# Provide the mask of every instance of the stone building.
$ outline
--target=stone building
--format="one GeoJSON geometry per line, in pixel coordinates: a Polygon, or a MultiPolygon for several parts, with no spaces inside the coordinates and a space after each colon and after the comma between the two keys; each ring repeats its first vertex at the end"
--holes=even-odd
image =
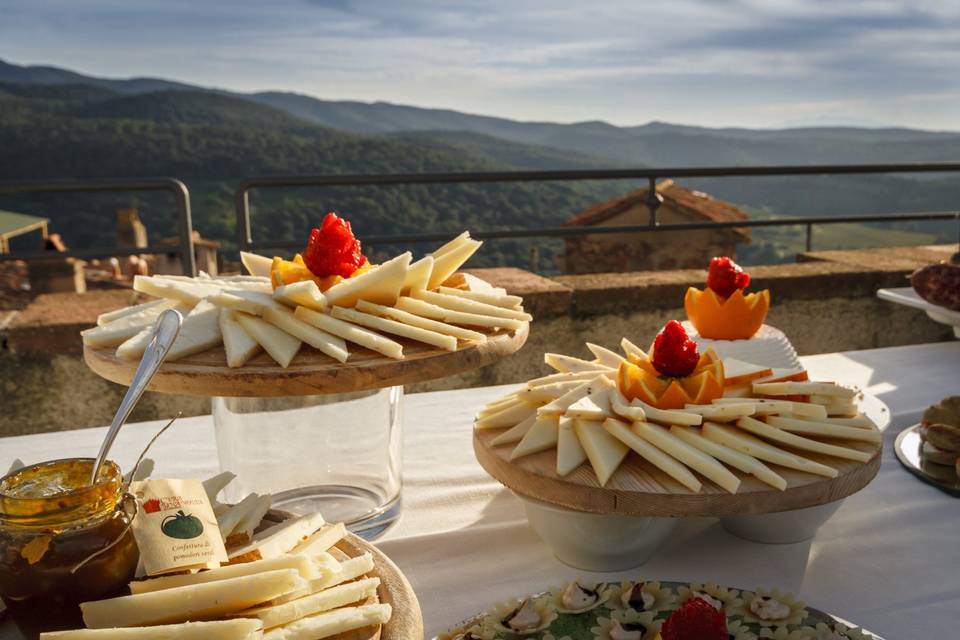
{"type": "MultiPolygon", "coordinates": [[[[585,235],[565,238],[565,251],[560,268],[571,274],[691,268],[705,268],[710,257],[721,255],[735,257],[737,244],[750,242],[750,230],[746,228],[725,228],[708,230],[585,235]]],[[[728,222],[748,219],[746,213],[735,206],[704,193],[679,186],[670,179],[657,184],[657,193],[663,198],[656,215],[663,225],[702,222],[728,222]]],[[[563,226],[619,226],[648,224],[650,217],[647,203],[648,189],[641,189],[592,206],[565,222],[563,226]]]]}

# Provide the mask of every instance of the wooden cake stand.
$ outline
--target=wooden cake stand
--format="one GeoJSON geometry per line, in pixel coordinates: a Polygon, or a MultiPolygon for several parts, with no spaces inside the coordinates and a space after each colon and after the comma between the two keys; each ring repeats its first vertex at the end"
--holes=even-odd
{"type": "Polygon", "coordinates": [[[475,430],[473,440],[476,456],[482,467],[497,480],[518,494],[578,511],[609,515],[668,517],[748,515],[770,513],[810,507],[837,501],[862,489],[876,476],[881,464],[882,443],[845,442],[844,446],[872,453],[866,464],[803,452],[805,457],[838,469],[839,475],[832,479],[779,467],[775,469],[789,483],[784,491],[777,490],[749,475],[730,469],[742,480],[738,493],[730,494],[706,479],[700,493],[694,493],[649,463],[630,453],[605,486],[601,487],[590,465],[586,463],[565,477],[556,474],[556,449],[526,456],[514,462],[508,461],[512,446],[493,447],[489,444],[502,430],[475,430]]]}
{"type": "MultiPolygon", "coordinates": [[[[427,381],[479,368],[512,354],[521,348],[529,335],[529,323],[525,323],[519,330],[489,332],[487,341],[470,343],[454,352],[444,351],[428,345],[398,338],[404,349],[404,359],[396,360],[352,344],[347,363],[340,363],[320,352],[305,346],[287,369],[280,367],[268,355],[261,353],[239,368],[227,368],[223,346],[214,348],[162,366],[149,385],[148,390],[165,393],[200,396],[237,396],[260,397],[314,395],[369,390],[427,381]]],[[[102,378],[128,386],[139,362],[117,359],[114,348],[94,349],[84,347],[84,359],[88,366],[102,378]]]]}

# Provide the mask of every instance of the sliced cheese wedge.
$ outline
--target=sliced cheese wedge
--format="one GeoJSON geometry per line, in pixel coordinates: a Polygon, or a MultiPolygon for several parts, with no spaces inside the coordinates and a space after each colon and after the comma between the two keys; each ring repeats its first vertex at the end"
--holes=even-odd
{"type": "Polygon", "coordinates": [[[390,318],[408,325],[425,329],[464,340],[484,342],[488,337],[482,333],[424,317],[394,308],[377,305],[363,301],[359,301],[356,306],[357,311],[390,318]]]}
{"type": "Polygon", "coordinates": [[[525,325],[524,321],[508,318],[463,312],[449,309],[409,297],[400,297],[395,306],[399,309],[420,316],[445,322],[472,326],[494,328],[504,328],[512,330],[520,329],[525,325]]]}
{"type": "Polygon", "coordinates": [[[513,427],[502,433],[493,439],[490,444],[495,447],[520,442],[537,420],[535,413],[513,427]]]}
{"type": "Polygon", "coordinates": [[[85,625],[91,628],[129,627],[182,622],[200,619],[208,619],[251,607],[302,587],[306,583],[295,569],[282,569],[227,579],[84,603],[80,605],[85,625]]]}
{"type": "Polygon", "coordinates": [[[125,317],[134,316],[142,312],[157,306],[164,306],[164,308],[171,308],[176,305],[176,301],[161,299],[155,299],[147,302],[122,308],[101,314],[97,318],[97,326],[103,326],[125,317]]]}
{"type": "Polygon", "coordinates": [[[236,616],[259,619],[266,630],[290,623],[309,616],[339,608],[375,596],[380,582],[380,578],[372,577],[336,586],[284,604],[263,606],[237,613],[236,616]]]}
{"type": "Polygon", "coordinates": [[[613,369],[617,369],[621,363],[625,361],[623,357],[609,349],[593,343],[587,342],[586,346],[596,358],[595,362],[613,369]]]}
{"type": "Polygon", "coordinates": [[[204,299],[219,292],[223,286],[212,281],[205,282],[199,279],[180,280],[166,279],[155,276],[146,276],[136,275],[134,279],[134,290],[149,295],[156,297],[175,300],[194,306],[204,299]]]}
{"type": "Polygon", "coordinates": [[[582,383],[558,398],[539,408],[536,412],[540,415],[547,415],[551,414],[558,415],[563,414],[577,401],[585,397],[613,387],[612,381],[604,375],[600,375],[590,380],[582,383]]]}
{"type": "Polygon", "coordinates": [[[843,418],[839,417],[817,416],[810,418],[795,412],[791,414],[782,414],[783,417],[798,419],[814,419],[821,422],[838,425],[873,429],[877,429],[877,425],[868,417],[862,414],[853,417],[843,418]]]}
{"type": "Polygon", "coordinates": [[[430,256],[441,256],[449,253],[469,243],[471,239],[469,231],[464,231],[434,251],[430,256]]]}
{"type": "Polygon", "coordinates": [[[140,627],[99,629],[85,629],[66,631],[45,632],[40,634],[40,640],[260,640],[262,636],[262,624],[259,620],[249,619],[228,620],[197,622],[190,622],[179,624],[140,627]]]}
{"type": "Polygon", "coordinates": [[[352,307],[361,299],[377,304],[391,306],[395,304],[403,286],[412,255],[410,252],[406,252],[360,275],[345,279],[326,290],[324,295],[329,305],[352,307]]]}
{"type": "Polygon", "coordinates": [[[259,496],[253,508],[244,514],[235,527],[230,538],[238,541],[237,544],[248,544],[253,538],[255,529],[259,526],[268,511],[272,505],[272,497],[269,493],[264,495],[259,496]]]}
{"type": "Polygon", "coordinates": [[[455,337],[409,325],[393,320],[342,307],[334,307],[331,312],[332,317],[375,330],[399,336],[441,348],[451,352],[457,350],[457,341],[455,337]]]}
{"type": "Polygon", "coordinates": [[[732,426],[708,422],[703,425],[702,432],[703,436],[712,441],[753,457],[785,467],[831,478],[836,477],[839,473],[836,469],[802,457],[771,445],[750,434],[732,426]]]}
{"type": "Polygon", "coordinates": [[[259,343],[245,331],[235,317],[235,312],[227,308],[222,308],[218,319],[226,356],[228,367],[234,368],[241,367],[261,350],[259,343]]]}
{"type": "Polygon", "coordinates": [[[588,458],[601,486],[605,486],[630,450],[624,443],[610,434],[605,426],[607,422],[619,422],[608,418],[604,423],[592,421],[574,420],[574,429],[577,437],[588,458]]]}
{"type": "Polygon", "coordinates": [[[285,555],[255,562],[223,566],[214,569],[193,573],[164,576],[131,582],[129,587],[132,594],[146,593],[168,589],[213,582],[234,578],[259,574],[269,571],[295,569],[303,580],[313,580],[321,577],[319,570],[313,561],[307,555],[285,555]]]}
{"type": "Polygon", "coordinates": [[[611,396],[616,390],[612,387],[605,387],[593,393],[589,393],[572,404],[566,410],[564,415],[571,418],[597,421],[601,422],[608,418],[614,417],[611,407],[611,396]]]}
{"type": "Polygon", "coordinates": [[[746,454],[708,439],[702,435],[700,429],[695,427],[671,426],[669,432],[710,456],[743,472],[749,474],[781,491],[786,489],[787,483],[785,479],[755,458],[746,454]]]}
{"type": "Polygon", "coordinates": [[[508,309],[516,309],[522,305],[523,300],[522,296],[492,293],[484,291],[476,291],[466,290],[443,286],[437,288],[438,293],[467,299],[486,304],[502,307],[508,309]]]}
{"type": "Polygon", "coordinates": [[[745,383],[761,379],[773,373],[772,368],[761,365],[754,364],[733,358],[722,358],[724,381],[725,386],[731,386],[745,383]]]}
{"type": "Polygon", "coordinates": [[[803,382],[753,383],[752,388],[755,394],[779,396],[786,395],[819,395],[828,396],[832,398],[851,399],[855,397],[857,393],[854,389],[837,384],[822,382],[803,382]]]}
{"type": "Polygon", "coordinates": [[[558,430],[557,455],[557,474],[562,477],[567,475],[576,469],[587,460],[587,456],[576,434],[574,426],[574,418],[564,417],[559,417],[558,430]]]}
{"type": "Polygon", "coordinates": [[[873,443],[878,443],[882,441],[882,436],[879,431],[871,429],[833,424],[826,422],[803,420],[778,416],[770,416],[765,420],[769,425],[795,434],[814,435],[833,438],[873,443]]]}
{"type": "Polygon", "coordinates": [[[808,373],[803,367],[798,368],[773,368],[770,374],[764,377],[754,380],[754,382],[762,383],[775,382],[800,381],[804,381],[808,380],[808,373]]]}
{"type": "Polygon", "coordinates": [[[512,405],[498,412],[488,416],[480,418],[474,422],[475,429],[493,429],[511,427],[523,421],[537,413],[538,404],[525,402],[521,402],[515,405],[512,405]]]}
{"type": "Polygon", "coordinates": [[[646,421],[646,413],[643,408],[630,404],[619,390],[615,389],[610,398],[611,409],[616,415],[626,419],[631,422],[640,421],[646,421]]]}
{"type": "Polygon", "coordinates": [[[434,256],[426,256],[411,264],[408,268],[401,291],[401,295],[408,295],[412,291],[427,288],[433,268],[434,260],[434,256]]]}
{"type": "Polygon", "coordinates": [[[537,378],[532,379],[527,382],[526,386],[531,388],[561,382],[577,381],[581,382],[593,379],[598,375],[597,371],[585,371],[573,373],[564,373],[560,372],[537,378]]]}
{"type": "Polygon", "coordinates": [[[507,293],[505,289],[501,287],[495,287],[488,282],[472,274],[458,271],[453,274],[446,280],[442,284],[443,286],[470,291],[489,293],[497,295],[506,295],[507,293]]]}
{"type": "Polygon", "coordinates": [[[314,280],[306,280],[280,286],[273,291],[273,299],[290,307],[303,306],[318,311],[326,311],[329,307],[325,297],[314,280]]]}
{"type": "Polygon", "coordinates": [[[529,322],[534,318],[528,313],[521,311],[488,304],[465,298],[419,289],[411,292],[410,297],[450,310],[479,315],[512,319],[529,322]]]}
{"type": "MultiPolygon", "coordinates": [[[[660,450],[621,421],[612,419],[604,422],[603,427],[609,434],[672,477],[694,493],[699,492],[702,486],[701,482],[685,467],[669,455],[660,450]]],[[[633,426],[649,424],[647,423],[637,422],[633,426]]]]}
{"type": "Polygon", "coordinates": [[[287,368],[299,351],[302,343],[299,339],[280,329],[274,325],[258,317],[243,313],[235,312],[235,318],[245,332],[259,343],[270,356],[283,368],[287,368]]]}
{"type": "Polygon", "coordinates": [[[545,363],[557,371],[564,373],[591,372],[595,371],[601,373],[614,372],[610,374],[614,376],[616,370],[604,365],[600,363],[587,361],[582,359],[556,353],[544,353],[544,359],[545,363]]]}
{"type": "Polygon", "coordinates": [[[517,392],[517,397],[524,401],[541,401],[545,403],[560,397],[583,383],[583,381],[573,380],[568,381],[558,382],[550,384],[525,388],[517,392]]]}
{"type": "Polygon", "coordinates": [[[730,404],[752,403],[755,407],[755,414],[761,415],[793,413],[799,415],[803,415],[812,419],[827,418],[826,410],[823,405],[801,402],[768,398],[757,398],[749,397],[739,398],[723,397],[712,400],[713,404],[723,405],[730,404]]]}
{"type": "Polygon", "coordinates": [[[342,523],[337,523],[323,526],[307,538],[293,547],[290,553],[295,554],[317,555],[322,552],[326,552],[346,536],[346,526],[342,523]]]}
{"type": "Polygon", "coordinates": [[[648,356],[646,352],[628,339],[625,337],[621,339],[621,347],[625,354],[632,359],[641,361],[648,360],[648,356]]]}
{"type": "Polygon", "coordinates": [[[273,261],[272,258],[250,252],[240,251],[241,262],[251,276],[265,277],[269,278],[273,261]]]}
{"type": "Polygon", "coordinates": [[[372,604],[356,607],[345,607],[303,618],[286,625],[269,630],[263,636],[263,640],[318,640],[341,634],[360,628],[384,624],[389,621],[392,611],[389,604],[372,604]]]}
{"type": "MultiPolygon", "coordinates": [[[[732,494],[737,492],[741,483],[740,479],[721,464],[715,458],[692,446],[672,433],[667,428],[645,422],[635,422],[631,428],[632,432],[642,437],[667,455],[697,472],[709,479],[723,489],[732,494]]],[[[683,484],[683,481],[665,468],[661,468],[683,484]]]]}
{"type": "Polygon", "coordinates": [[[309,582],[305,587],[271,600],[269,604],[281,604],[285,602],[289,602],[357,578],[373,570],[374,562],[371,553],[365,553],[360,556],[340,561],[340,571],[309,582]]]}
{"type": "Polygon", "coordinates": [[[866,463],[874,454],[854,449],[828,444],[802,437],[749,417],[745,417],[738,420],[736,424],[742,429],[767,440],[786,445],[793,448],[866,463]]]}
{"type": "Polygon", "coordinates": [[[619,392],[611,398],[611,406],[616,413],[631,420],[651,421],[663,424],[672,425],[693,426],[700,425],[703,421],[703,417],[697,413],[675,410],[663,410],[648,404],[638,399],[634,399],[627,403],[625,397],[619,392]]]}
{"type": "Polygon", "coordinates": [[[401,344],[362,327],[303,307],[298,307],[295,312],[295,317],[324,331],[394,359],[403,359],[403,348],[401,344]]]}
{"type": "Polygon", "coordinates": [[[235,289],[231,290],[222,290],[208,297],[209,301],[221,307],[258,316],[262,315],[265,310],[278,304],[271,295],[260,292],[254,292],[235,289]]]}
{"type": "Polygon", "coordinates": [[[238,503],[228,507],[221,513],[217,514],[217,523],[224,541],[236,530],[239,524],[249,512],[254,511],[259,503],[260,496],[254,492],[245,497],[238,503]]]}
{"type": "Polygon", "coordinates": [[[93,348],[115,347],[145,330],[151,330],[160,314],[167,309],[175,309],[183,315],[187,315],[192,307],[188,305],[179,304],[174,300],[160,300],[139,311],[122,316],[102,325],[81,332],[82,340],[84,345],[93,348]]]}
{"type": "Polygon", "coordinates": [[[300,543],[308,538],[325,524],[322,515],[318,513],[314,513],[287,520],[255,534],[250,544],[230,551],[228,555],[231,562],[247,562],[272,558],[288,553],[300,543]]]}
{"type": "MultiPolygon", "coordinates": [[[[201,300],[184,318],[178,335],[168,353],[166,360],[172,362],[217,346],[223,342],[219,324],[219,308],[205,300],[201,300]]],[[[116,353],[119,358],[129,360],[138,360],[143,354],[151,340],[153,327],[151,326],[119,346],[116,353]]]]}
{"type": "Polygon", "coordinates": [[[283,306],[273,306],[266,309],[263,314],[263,319],[283,331],[340,362],[345,362],[350,355],[344,340],[305,322],[296,316],[295,312],[283,306]]]}
{"type": "Polygon", "coordinates": [[[558,439],[558,428],[559,418],[555,416],[539,416],[534,423],[511,453],[509,459],[513,461],[522,457],[550,449],[556,447],[558,439]]]}
{"type": "Polygon", "coordinates": [[[446,281],[480,248],[483,242],[467,239],[464,243],[443,253],[433,252],[434,261],[427,289],[434,289],[446,281]]]}
{"type": "Polygon", "coordinates": [[[482,418],[499,412],[507,408],[523,402],[517,393],[513,393],[494,401],[486,405],[478,412],[477,417],[482,418]]]}
{"type": "Polygon", "coordinates": [[[756,409],[756,404],[749,402],[741,402],[737,403],[730,403],[703,405],[686,404],[683,412],[699,414],[704,420],[708,420],[716,422],[732,422],[742,417],[755,415],[756,409]]]}

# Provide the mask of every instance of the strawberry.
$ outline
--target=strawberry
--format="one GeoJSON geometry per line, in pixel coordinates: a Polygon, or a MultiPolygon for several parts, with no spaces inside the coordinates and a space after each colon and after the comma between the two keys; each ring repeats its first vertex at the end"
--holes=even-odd
{"type": "Polygon", "coordinates": [[[700,598],[693,598],[685,603],[668,617],[661,628],[661,635],[663,640],[728,640],[729,634],[727,629],[725,615],[700,598]]]}
{"type": "Polygon", "coordinates": [[[750,283],[750,276],[738,265],[728,257],[713,257],[710,263],[706,285],[718,295],[725,298],[729,296],[738,289],[745,289],[750,283]]]}
{"type": "Polygon", "coordinates": [[[326,215],[320,228],[315,228],[311,231],[306,249],[303,254],[304,265],[317,277],[339,276],[347,278],[368,261],[362,254],[361,245],[353,234],[350,223],[331,212],[326,215]]]}
{"type": "Polygon", "coordinates": [[[681,323],[671,319],[655,337],[653,345],[653,366],[660,374],[673,377],[685,377],[694,371],[699,361],[700,356],[697,349],[697,344],[689,338],[681,323]]]}

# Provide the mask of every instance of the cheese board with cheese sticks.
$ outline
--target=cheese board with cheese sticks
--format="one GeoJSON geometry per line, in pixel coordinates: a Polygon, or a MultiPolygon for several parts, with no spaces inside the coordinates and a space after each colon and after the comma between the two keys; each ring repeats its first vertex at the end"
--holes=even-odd
{"type": "Polygon", "coordinates": [[[100,315],[97,326],[82,333],[85,361],[95,373],[113,382],[129,384],[158,314],[172,308],[184,316],[180,334],[149,388],[158,392],[214,396],[284,396],[326,394],[374,389],[430,380],[484,366],[517,351],[526,341],[532,316],[523,309],[523,300],[460,269],[482,244],[465,232],[416,261],[409,251],[374,266],[363,256],[348,223],[331,213],[311,235],[304,252],[289,260],[244,253],[242,261],[251,275],[218,277],[136,276],[133,289],[149,299],[143,303],[100,315]]]}

